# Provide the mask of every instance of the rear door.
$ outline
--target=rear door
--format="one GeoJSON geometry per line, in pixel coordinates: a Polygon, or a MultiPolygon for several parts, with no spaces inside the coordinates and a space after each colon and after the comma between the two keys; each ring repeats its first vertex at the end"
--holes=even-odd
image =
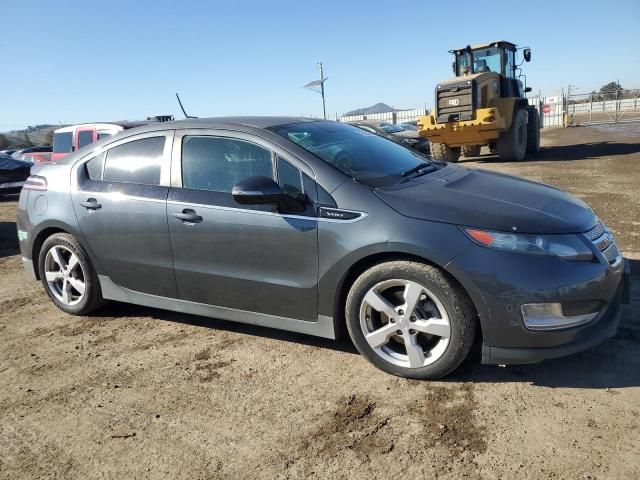
{"type": "Polygon", "coordinates": [[[81,228],[92,254],[108,277],[118,285],[135,291],[173,298],[177,297],[166,211],[166,201],[169,188],[170,157],[174,131],[142,134],[127,138],[109,145],[81,164],[77,170],[77,190],[72,192],[74,208],[81,228]]]}
{"type": "Polygon", "coordinates": [[[310,321],[317,321],[318,246],[316,209],[311,201],[307,201],[307,211],[293,215],[277,211],[270,205],[239,205],[231,196],[233,185],[250,176],[263,175],[280,181],[284,191],[308,200],[316,193],[310,191],[316,185],[300,170],[307,167],[295,159],[278,156],[272,146],[261,139],[245,133],[199,130],[178,132],[175,137],[172,170],[172,182],[167,207],[176,278],[180,299],[250,312],[310,321]]]}

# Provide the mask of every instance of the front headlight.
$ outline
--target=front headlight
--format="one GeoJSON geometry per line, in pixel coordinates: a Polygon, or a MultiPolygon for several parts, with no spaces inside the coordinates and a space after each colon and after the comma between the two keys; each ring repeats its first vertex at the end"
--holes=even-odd
{"type": "Polygon", "coordinates": [[[592,251],[579,235],[571,234],[559,234],[541,235],[497,232],[468,228],[463,228],[464,232],[475,242],[483,246],[500,250],[536,254],[554,255],[567,260],[591,261],[594,257],[592,251]]]}

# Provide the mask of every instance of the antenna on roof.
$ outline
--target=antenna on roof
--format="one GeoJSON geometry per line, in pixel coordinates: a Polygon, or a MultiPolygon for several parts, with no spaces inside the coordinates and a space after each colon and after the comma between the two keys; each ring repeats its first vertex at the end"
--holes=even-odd
{"type": "Polygon", "coordinates": [[[182,103],[180,98],[177,92],[176,93],[177,100],[182,111],[186,119],[187,118],[199,118],[197,117],[188,115],[185,110],[182,103]]]}

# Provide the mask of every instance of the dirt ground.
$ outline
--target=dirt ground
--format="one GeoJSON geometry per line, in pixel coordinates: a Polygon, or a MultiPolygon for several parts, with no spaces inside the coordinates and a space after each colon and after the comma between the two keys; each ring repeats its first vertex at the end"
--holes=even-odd
{"type": "Polygon", "coordinates": [[[640,124],[620,126],[590,127],[543,131],[543,153],[526,163],[501,163],[487,156],[463,164],[517,174],[563,188],[589,202],[614,232],[626,256],[635,259],[632,304],[626,307],[617,337],[583,354],[535,365],[504,368],[480,365],[475,357],[444,381],[423,382],[398,379],[374,369],[346,342],[334,342],[262,328],[114,303],[94,318],[77,318],[60,313],[46,297],[40,284],[28,282],[22,274],[15,236],[15,199],[0,200],[0,478],[387,478],[397,475],[406,478],[566,478],[571,479],[640,478],[640,124]]]}

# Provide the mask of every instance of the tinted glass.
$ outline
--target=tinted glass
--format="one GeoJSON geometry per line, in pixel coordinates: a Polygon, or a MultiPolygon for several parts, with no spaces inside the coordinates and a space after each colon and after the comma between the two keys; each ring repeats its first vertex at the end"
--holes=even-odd
{"type": "Polygon", "coordinates": [[[112,134],[107,132],[99,132],[98,135],[98,140],[108,137],[112,136],[112,134]]]}
{"type": "Polygon", "coordinates": [[[278,157],[277,165],[278,173],[278,182],[284,193],[294,198],[299,199],[304,198],[301,177],[299,170],[286,161],[278,157]]]}
{"type": "Polygon", "coordinates": [[[160,179],[161,165],[165,141],[165,137],[151,137],[126,143],[108,150],[104,172],[104,180],[108,181],[152,185],[159,185],[160,179]]]}
{"type": "Polygon", "coordinates": [[[105,151],[99,155],[88,161],[85,165],[86,171],[89,178],[93,180],[102,180],[102,171],[103,163],[105,155],[105,151]]]}
{"type": "Polygon", "coordinates": [[[68,153],[72,151],[72,141],[73,137],[72,132],[66,132],[62,133],[55,133],[53,139],[53,153],[68,153]]]}
{"type": "Polygon", "coordinates": [[[93,131],[88,130],[85,130],[78,132],[78,148],[81,148],[92,143],[93,143],[93,131]]]}
{"type": "Polygon", "coordinates": [[[396,143],[347,124],[335,122],[317,121],[271,127],[270,129],[285,138],[295,143],[344,173],[364,183],[375,187],[394,184],[402,178],[402,173],[429,160],[396,143]]]}
{"type": "Polygon", "coordinates": [[[222,192],[231,192],[234,185],[246,178],[252,176],[265,176],[273,179],[272,157],[270,151],[249,142],[228,138],[205,136],[186,136],[183,141],[182,150],[182,179],[184,188],[222,192]]]}

